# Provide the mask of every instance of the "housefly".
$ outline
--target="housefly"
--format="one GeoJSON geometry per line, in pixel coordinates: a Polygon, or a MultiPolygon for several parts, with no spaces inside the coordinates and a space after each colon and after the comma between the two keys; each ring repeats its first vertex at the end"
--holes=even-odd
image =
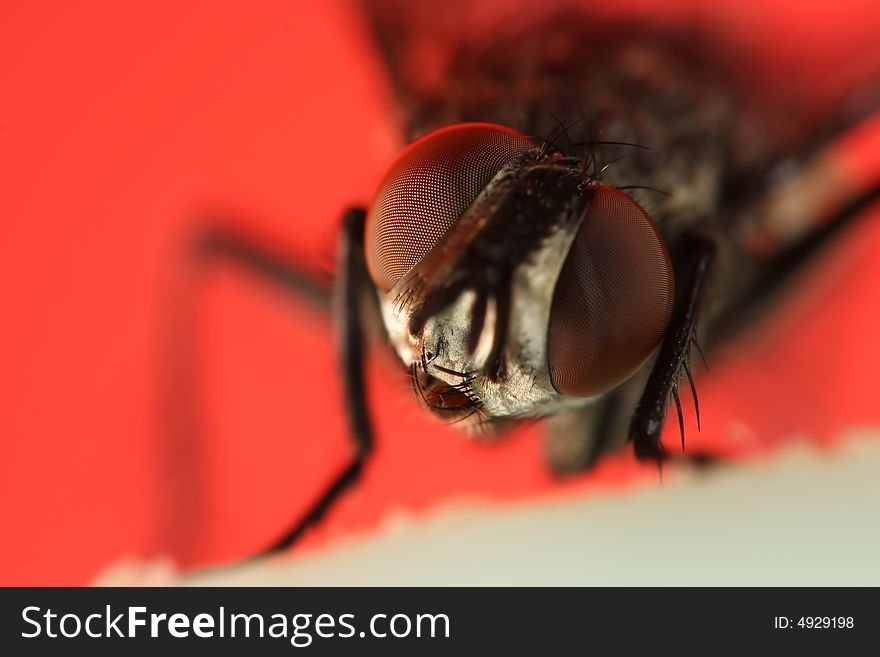
{"type": "Polygon", "coordinates": [[[695,28],[660,29],[638,22],[597,18],[582,10],[551,12],[497,29],[459,33],[424,4],[387,1],[366,2],[366,15],[386,63],[410,145],[391,164],[370,204],[350,209],[344,216],[332,290],[228,231],[213,230],[201,240],[202,257],[228,256],[335,310],[341,374],[355,455],[309,511],[265,552],[286,549],[324,516],[343,492],[356,482],[368,461],[374,441],[372,417],[365,398],[364,359],[368,323],[379,323],[411,382],[417,402],[438,417],[476,436],[499,435],[522,420],[547,419],[549,463],[558,474],[588,470],[607,452],[631,444],[638,458],[662,462],[671,457],[659,439],[668,408],[675,410],[685,448],[685,421],[680,400],[684,390],[693,395],[697,426],[701,422],[691,363],[753,318],[804,260],[878,192],[876,177],[844,185],[834,137],[870,118],[870,107],[856,106],[821,116],[792,114],[781,95],[755,94],[742,74],[743,62],[695,28]]]}

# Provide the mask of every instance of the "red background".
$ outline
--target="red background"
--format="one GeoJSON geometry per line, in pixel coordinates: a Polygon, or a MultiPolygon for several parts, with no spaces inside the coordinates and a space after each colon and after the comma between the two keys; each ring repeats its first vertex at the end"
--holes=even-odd
{"type": "MultiPolygon", "coordinates": [[[[348,452],[328,322],[228,266],[218,268],[197,291],[205,446],[198,456],[198,472],[168,469],[166,386],[169,359],[162,332],[174,297],[188,275],[177,259],[199,206],[233,208],[248,219],[240,228],[318,266],[332,254],[338,218],[346,204],[366,201],[399,143],[386,82],[357,10],[344,3],[33,3],[4,3],[0,9],[0,278],[3,288],[3,320],[0,326],[0,520],[3,530],[0,584],[82,584],[121,556],[171,554],[189,565],[246,556],[277,535],[342,464],[348,452]]],[[[880,361],[877,287],[880,282],[880,217],[875,209],[816,265],[768,326],[713,359],[711,374],[699,373],[704,432],[690,441],[752,458],[795,436],[828,445],[852,426],[880,426],[876,374],[880,361]]],[[[421,414],[404,380],[378,355],[369,370],[379,439],[375,461],[360,486],[308,540],[305,549],[317,549],[340,535],[367,532],[390,510],[425,511],[448,499],[477,497],[508,503],[536,495],[563,495],[656,482],[654,469],[637,467],[627,455],[610,459],[589,476],[558,484],[546,474],[535,428],[524,429],[495,446],[472,445],[421,414]]],[[[635,2],[627,8],[655,18],[686,15],[720,20],[766,58],[766,73],[806,89],[842,88],[877,61],[880,14],[872,2],[851,0],[829,15],[800,2],[635,2]]]]}

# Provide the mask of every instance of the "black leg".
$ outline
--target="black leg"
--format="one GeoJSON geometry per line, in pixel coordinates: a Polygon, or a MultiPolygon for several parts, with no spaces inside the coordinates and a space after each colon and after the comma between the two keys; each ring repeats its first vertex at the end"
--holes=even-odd
{"type": "MultiPolygon", "coordinates": [[[[706,238],[696,238],[690,241],[681,268],[675,271],[679,281],[676,305],[667,334],[630,426],[630,436],[639,459],[664,460],[666,456],[660,443],[660,435],[670,396],[676,405],[682,439],[684,444],[684,425],[679,402],[679,381],[686,376],[696,403],[696,393],[688,362],[690,346],[700,347],[695,340],[695,324],[700,308],[700,299],[715,252],[715,245],[706,238]]],[[[764,266],[762,274],[746,285],[743,292],[734,295],[723,313],[712,319],[711,338],[714,343],[723,340],[754,319],[783,286],[793,278],[814,255],[868,206],[880,197],[880,187],[870,187],[841,207],[822,225],[775,255],[764,266]]],[[[711,463],[706,455],[694,454],[684,458],[700,464],[711,463]]],[[[697,421],[699,426],[699,405],[696,405],[697,421]]]]}
{"type": "Polygon", "coordinates": [[[750,284],[733,296],[720,315],[712,322],[712,342],[723,342],[752,323],[775,301],[818,254],[841,235],[847,228],[857,222],[872,205],[880,201],[880,185],[862,189],[860,194],[851,198],[814,229],[776,253],[764,263],[762,271],[750,284]]]}
{"type": "Polygon", "coordinates": [[[159,499],[156,510],[155,548],[172,554],[183,563],[193,562],[201,552],[201,541],[207,529],[204,523],[210,512],[210,502],[206,494],[208,474],[205,470],[205,454],[210,451],[201,414],[201,384],[198,346],[201,342],[199,300],[204,281],[218,262],[227,262],[273,286],[282,294],[309,302],[317,311],[328,314],[330,309],[331,289],[330,277],[290,264],[290,256],[237,234],[223,225],[229,223],[206,217],[200,221],[201,229],[187,242],[164,291],[163,311],[160,315],[162,350],[159,361],[162,367],[160,398],[160,431],[156,439],[157,457],[156,488],[159,499]]]}
{"type": "Polygon", "coordinates": [[[187,274],[168,296],[169,304],[163,363],[169,366],[161,393],[164,404],[162,428],[158,441],[160,452],[159,488],[164,498],[158,509],[157,526],[158,544],[185,562],[195,559],[202,530],[198,520],[205,515],[203,456],[207,449],[199,409],[199,368],[195,352],[199,342],[198,317],[194,311],[202,280],[216,262],[227,261],[273,285],[282,293],[307,302],[321,312],[335,311],[342,369],[345,375],[345,397],[355,444],[355,456],[295,526],[261,554],[268,554],[289,547],[311,526],[320,520],[344,490],[356,481],[372,445],[372,433],[364,396],[363,370],[364,342],[360,306],[369,279],[364,258],[363,245],[365,210],[358,208],[345,214],[335,277],[295,266],[286,255],[212,222],[203,222],[206,226],[188,246],[185,256],[187,274]]]}
{"type": "Polygon", "coordinates": [[[342,494],[357,481],[373,446],[372,426],[366,401],[364,377],[365,345],[362,308],[361,304],[369,287],[369,278],[364,255],[364,231],[366,212],[361,207],[347,211],[344,218],[338,256],[334,294],[336,306],[340,360],[344,381],[345,402],[351,427],[355,451],[349,464],[343,469],[302,518],[286,533],[258,556],[263,556],[286,549],[296,542],[308,529],[320,521],[342,494]]]}
{"type": "Polygon", "coordinates": [[[331,282],[322,278],[317,272],[310,272],[293,266],[287,257],[279,253],[274,253],[246,238],[227,229],[219,227],[210,227],[199,235],[196,248],[203,264],[209,264],[217,259],[227,259],[240,265],[264,279],[277,285],[286,292],[291,292],[322,310],[329,311],[331,302],[331,282]]]}
{"type": "Polygon", "coordinates": [[[678,397],[679,382],[683,374],[688,372],[687,362],[692,344],[695,339],[695,326],[699,312],[702,295],[716,250],[715,244],[705,237],[692,237],[684,247],[679,261],[683,264],[676,270],[677,284],[677,296],[669,327],[631,422],[629,438],[633,441],[636,455],[640,459],[664,460],[665,454],[660,439],[670,397],[674,398],[678,411],[682,440],[684,444],[684,429],[678,397]]]}

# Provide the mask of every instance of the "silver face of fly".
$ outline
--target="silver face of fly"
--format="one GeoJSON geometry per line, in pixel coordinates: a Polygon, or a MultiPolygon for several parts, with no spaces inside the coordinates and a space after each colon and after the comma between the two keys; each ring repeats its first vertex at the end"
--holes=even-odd
{"type": "MultiPolygon", "coordinates": [[[[497,304],[491,299],[487,305],[485,321],[472,353],[468,346],[478,299],[474,291],[466,290],[448,306],[429,318],[421,332],[415,336],[409,328],[414,308],[409,304],[399,302],[394,289],[379,296],[383,318],[392,345],[406,366],[416,369],[422,386],[427,375],[454,389],[458,385],[470,398],[477,412],[468,413],[460,424],[463,429],[486,429],[485,421],[490,418],[524,417],[544,415],[583,405],[596,397],[580,398],[562,396],[554,387],[550,378],[547,343],[548,326],[553,292],[566,254],[574,238],[572,227],[558,227],[525,262],[513,263],[508,339],[504,357],[507,366],[502,376],[495,380],[486,373],[498,318],[497,304]]],[[[428,409],[448,417],[449,407],[438,407],[423,399],[428,409]]]]}
{"type": "Polygon", "coordinates": [[[390,168],[367,218],[365,247],[372,278],[379,291],[381,313],[391,342],[404,363],[411,369],[418,395],[429,409],[470,429],[490,430],[501,420],[548,415],[587,404],[634,373],[656,348],[668,324],[673,300],[673,277],[666,246],[649,216],[624,193],[601,185],[582,159],[563,156],[546,145],[539,147],[515,131],[491,124],[463,124],[429,134],[409,147],[390,168]]]}

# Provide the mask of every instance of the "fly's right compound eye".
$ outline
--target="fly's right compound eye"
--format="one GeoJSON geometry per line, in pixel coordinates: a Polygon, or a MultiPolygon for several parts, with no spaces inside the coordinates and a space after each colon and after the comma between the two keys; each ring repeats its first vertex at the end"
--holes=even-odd
{"type": "Polygon", "coordinates": [[[505,165],[535,145],[529,138],[515,130],[494,124],[474,123],[457,125],[432,132],[413,143],[397,157],[383,180],[368,214],[365,241],[367,263],[373,282],[386,292],[405,274],[420,261],[449,230],[482,190],[505,165]]]}
{"type": "Polygon", "coordinates": [[[660,342],[668,326],[674,301],[674,279],[670,258],[664,241],[653,221],[643,209],[624,193],[616,189],[599,185],[592,191],[593,197],[561,271],[554,293],[548,330],[548,352],[551,381],[558,392],[575,397],[594,396],[618,385],[631,376],[647,359],[660,342]]]}

